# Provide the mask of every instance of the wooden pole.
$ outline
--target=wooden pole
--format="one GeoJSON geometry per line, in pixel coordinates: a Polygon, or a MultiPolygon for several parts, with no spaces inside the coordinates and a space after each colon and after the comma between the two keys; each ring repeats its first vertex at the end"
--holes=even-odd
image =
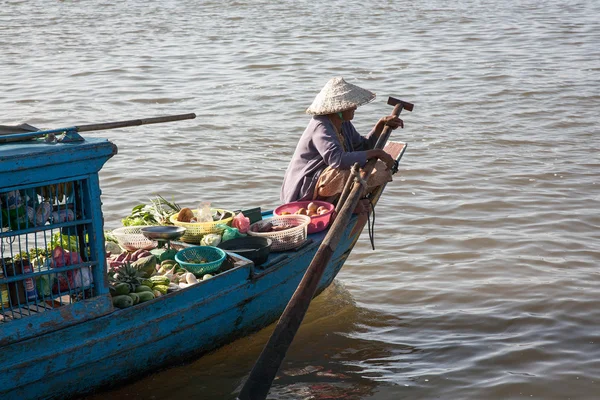
{"type": "Polygon", "coordinates": [[[183,114],[149,118],[113,122],[76,126],[77,131],[81,132],[90,131],[113,129],[131,126],[136,126],[149,124],[169,122],[195,118],[197,116],[193,113],[186,114],[183,114]]]}
{"type": "MultiPolygon", "coordinates": [[[[359,181],[354,181],[350,192],[332,226],[321,244],[300,283],[285,309],[276,326],[274,331],[254,366],[238,397],[239,400],[262,400],[266,398],[278,370],[315,294],[321,278],[341,238],[341,234],[345,230],[365,188],[359,181]]],[[[361,181],[366,182],[374,167],[377,159],[370,159],[361,172],[361,181]]],[[[391,129],[387,125],[378,141],[377,145],[384,146],[391,129]]],[[[398,116],[402,109],[402,104],[396,104],[392,115],[398,116]]]]}
{"type": "MultiPolygon", "coordinates": [[[[339,214],[344,203],[345,203],[348,196],[351,190],[354,179],[354,175],[353,177],[351,173],[346,182],[336,206],[334,216],[338,214],[339,214]]],[[[353,168],[358,167],[359,167],[359,163],[355,163],[353,167],[353,168]]]]}
{"type": "Polygon", "coordinates": [[[183,114],[149,118],[123,121],[93,124],[62,128],[47,130],[35,131],[23,133],[4,133],[0,135],[0,143],[15,141],[26,140],[42,137],[49,134],[59,134],[66,131],[73,131],[80,132],[102,130],[113,129],[131,126],[135,126],[158,123],[169,122],[195,118],[197,114],[191,113],[183,114]]]}

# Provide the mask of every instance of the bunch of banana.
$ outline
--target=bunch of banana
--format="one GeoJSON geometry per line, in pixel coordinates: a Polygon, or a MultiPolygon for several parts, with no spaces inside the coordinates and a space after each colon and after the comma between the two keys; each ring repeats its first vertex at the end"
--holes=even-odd
{"type": "Polygon", "coordinates": [[[65,194],[67,197],[72,194],[73,190],[73,182],[65,182],[63,183],[58,183],[54,185],[49,185],[40,187],[40,194],[44,200],[52,202],[63,202],[65,199],[65,194]]]}

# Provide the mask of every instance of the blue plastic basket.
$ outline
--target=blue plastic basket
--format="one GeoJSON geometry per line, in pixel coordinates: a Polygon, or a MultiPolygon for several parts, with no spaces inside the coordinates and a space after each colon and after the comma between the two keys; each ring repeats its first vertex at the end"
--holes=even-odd
{"type": "Polygon", "coordinates": [[[211,246],[192,246],[178,251],[175,256],[175,261],[187,270],[197,276],[199,276],[217,271],[220,267],[226,257],[226,252],[219,248],[211,246]],[[193,262],[202,258],[208,261],[204,263],[193,262]]]}

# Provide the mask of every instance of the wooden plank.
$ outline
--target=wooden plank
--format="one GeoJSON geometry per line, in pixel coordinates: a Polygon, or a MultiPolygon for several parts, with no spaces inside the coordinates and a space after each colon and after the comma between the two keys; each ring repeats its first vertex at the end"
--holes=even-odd
{"type": "Polygon", "coordinates": [[[390,141],[386,145],[384,149],[392,158],[397,159],[398,157],[402,152],[406,146],[406,143],[390,141]]]}

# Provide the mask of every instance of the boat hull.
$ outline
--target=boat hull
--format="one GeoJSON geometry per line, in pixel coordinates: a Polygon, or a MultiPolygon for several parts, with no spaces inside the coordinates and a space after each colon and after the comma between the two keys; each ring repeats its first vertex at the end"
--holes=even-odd
{"type": "MultiPolygon", "coordinates": [[[[313,258],[326,232],[308,236],[314,242],[296,252],[287,252],[282,260],[264,269],[258,269],[249,261],[209,280],[169,295],[72,326],[0,348],[0,393],[4,399],[65,399],[129,381],[170,365],[185,362],[265,327],[279,318],[313,258]]],[[[318,294],[331,284],[353,248],[361,229],[353,229],[358,222],[354,217],[346,230],[319,283],[318,294]]]]}

